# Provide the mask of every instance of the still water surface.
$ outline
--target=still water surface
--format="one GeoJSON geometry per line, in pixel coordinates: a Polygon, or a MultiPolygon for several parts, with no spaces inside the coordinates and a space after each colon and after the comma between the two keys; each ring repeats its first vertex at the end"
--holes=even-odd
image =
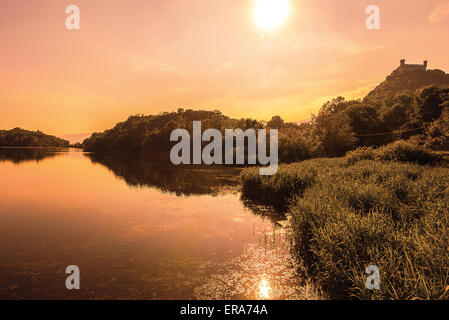
{"type": "Polygon", "coordinates": [[[58,150],[0,148],[0,299],[20,298],[43,299],[307,299],[316,297],[311,287],[302,283],[295,271],[285,230],[275,221],[283,219],[275,216],[268,218],[256,213],[255,207],[241,200],[238,185],[239,169],[225,168],[171,167],[123,158],[100,157],[74,149],[58,150]],[[65,267],[76,264],[81,270],[81,290],[70,291],[65,288],[65,267]]]}

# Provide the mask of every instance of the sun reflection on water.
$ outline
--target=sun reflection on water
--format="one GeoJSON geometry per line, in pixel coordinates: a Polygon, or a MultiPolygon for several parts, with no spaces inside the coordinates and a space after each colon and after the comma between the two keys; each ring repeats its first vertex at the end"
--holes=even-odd
{"type": "Polygon", "coordinates": [[[260,281],[259,282],[257,294],[257,298],[262,299],[270,299],[272,290],[268,277],[264,275],[260,281]]]}

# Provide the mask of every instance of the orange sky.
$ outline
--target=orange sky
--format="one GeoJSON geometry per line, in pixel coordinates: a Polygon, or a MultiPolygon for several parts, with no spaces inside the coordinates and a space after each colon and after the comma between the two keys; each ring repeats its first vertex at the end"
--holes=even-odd
{"type": "Polygon", "coordinates": [[[179,107],[198,109],[218,109],[233,117],[251,117],[267,120],[276,113],[288,120],[297,121],[309,118],[328,99],[341,94],[349,98],[362,97],[398,65],[401,57],[412,63],[421,63],[425,59],[429,59],[429,67],[449,71],[449,0],[382,0],[344,0],[290,0],[292,11],[287,22],[282,27],[271,32],[262,31],[252,17],[255,0],[15,0],[2,2],[0,8],[0,129],[10,129],[16,126],[56,134],[101,131],[136,113],[152,114],[175,110],[179,107]],[[365,8],[372,3],[381,8],[381,30],[371,32],[365,28],[365,8]],[[79,5],[81,13],[81,30],[71,32],[65,28],[65,8],[71,4],[79,5]]]}

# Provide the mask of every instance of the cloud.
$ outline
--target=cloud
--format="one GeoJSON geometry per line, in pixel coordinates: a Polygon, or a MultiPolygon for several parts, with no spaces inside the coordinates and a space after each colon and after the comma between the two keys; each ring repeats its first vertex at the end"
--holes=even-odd
{"type": "Polygon", "coordinates": [[[435,8],[428,18],[431,23],[439,23],[445,20],[449,15],[449,2],[448,2],[444,4],[441,4],[435,8]]]}

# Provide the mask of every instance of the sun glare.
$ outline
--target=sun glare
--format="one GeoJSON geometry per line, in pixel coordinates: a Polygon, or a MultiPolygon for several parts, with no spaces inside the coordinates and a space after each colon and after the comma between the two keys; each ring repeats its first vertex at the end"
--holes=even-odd
{"type": "Polygon", "coordinates": [[[259,27],[265,30],[272,30],[277,28],[284,24],[288,17],[290,12],[290,5],[289,0],[256,0],[254,11],[254,16],[255,20],[259,27]]]}
{"type": "Polygon", "coordinates": [[[260,299],[269,299],[272,291],[272,289],[270,285],[270,283],[266,276],[264,275],[260,281],[258,286],[257,297],[260,299]]]}

